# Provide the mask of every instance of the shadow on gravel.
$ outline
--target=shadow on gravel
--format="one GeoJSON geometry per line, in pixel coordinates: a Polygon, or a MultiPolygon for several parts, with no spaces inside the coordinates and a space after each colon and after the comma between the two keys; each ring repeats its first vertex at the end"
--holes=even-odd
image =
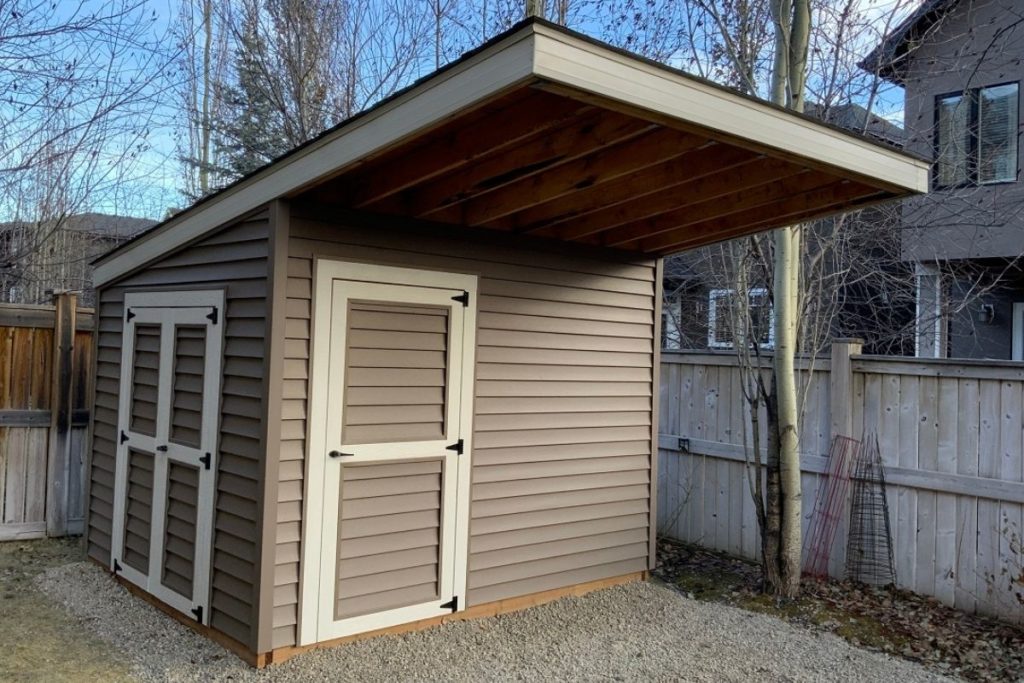
{"type": "Polygon", "coordinates": [[[110,645],[90,635],[88,623],[76,619],[60,606],[55,604],[34,586],[34,577],[49,568],[83,560],[79,538],[5,542],[0,543],[0,641],[0,681],[44,681],[48,682],[79,681],[128,681],[132,679],[120,653],[110,645]]]}

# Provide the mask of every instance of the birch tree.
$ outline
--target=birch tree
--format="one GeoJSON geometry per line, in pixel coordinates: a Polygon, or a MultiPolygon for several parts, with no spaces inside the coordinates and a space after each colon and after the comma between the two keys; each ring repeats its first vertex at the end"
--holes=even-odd
{"type": "MultiPolygon", "coordinates": [[[[776,336],[771,398],[768,404],[769,428],[775,435],[769,442],[769,459],[778,458],[778,494],[768,491],[769,506],[777,501],[778,535],[772,525],[762,542],[766,544],[765,561],[776,560],[776,566],[766,566],[767,587],[774,593],[788,598],[799,594],[801,570],[801,473],[799,444],[800,424],[795,359],[797,351],[797,323],[799,311],[802,230],[799,225],[778,228],[774,236],[774,275],[773,298],[776,336]]],[[[771,12],[775,32],[771,95],[772,102],[800,112],[804,110],[804,93],[811,20],[810,0],[771,0],[771,12]]],[[[770,519],[776,516],[776,510],[770,510],[770,519]]]]}

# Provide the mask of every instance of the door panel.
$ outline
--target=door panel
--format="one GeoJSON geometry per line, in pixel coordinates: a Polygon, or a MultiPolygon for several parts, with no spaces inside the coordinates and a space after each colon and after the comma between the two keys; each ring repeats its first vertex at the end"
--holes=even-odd
{"type": "Polygon", "coordinates": [[[339,521],[340,549],[346,548],[348,539],[360,539],[364,541],[355,555],[339,552],[336,573],[335,620],[440,599],[440,556],[441,498],[443,459],[425,461],[379,465],[343,465],[342,470],[341,498],[343,502],[339,521]],[[406,535],[404,542],[397,545],[387,537],[425,529],[434,533],[421,537],[406,535]]]}
{"type": "Polygon", "coordinates": [[[150,531],[152,517],[153,483],[153,455],[129,448],[127,468],[127,499],[125,527],[122,557],[125,564],[143,574],[149,574],[149,556],[151,536],[150,531]]]}
{"type": "Polygon", "coordinates": [[[169,605],[208,624],[209,565],[218,418],[217,411],[222,343],[223,292],[216,292],[126,294],[123,343],[119,430],[111,568],[169,605]]]}
{"type": "Polygon", "coordinates": [[[317,530],[306,548],[304,576],[319,586],[316,600],[303,601],[314,614],[301,628],[300,640],[310,643],[445,614],[457,609],[456,595],[465,592],[465,545],[468,541],[469,387],[472,365],[472,317],[463,301],[470,285],[475,298],[475,278],[433,272],[413,283],[420,271],[332,263],[340,271],[372,273],[377,280],[319,277],[314,325],[313,391],[310,448],[311,480],[323,479],[323,489],[307,495],[308,528],[317,530]]]}

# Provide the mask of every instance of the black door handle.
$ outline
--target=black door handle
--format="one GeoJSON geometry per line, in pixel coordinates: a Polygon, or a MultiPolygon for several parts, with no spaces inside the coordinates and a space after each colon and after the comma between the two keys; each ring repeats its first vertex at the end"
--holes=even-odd
{"type": "Polygon", "coordinates": [[[335,450],[329,451],[329,455],[331,458],[348,457],[352,457],[356,454],[352,453],[347,453],[335,450]]]}

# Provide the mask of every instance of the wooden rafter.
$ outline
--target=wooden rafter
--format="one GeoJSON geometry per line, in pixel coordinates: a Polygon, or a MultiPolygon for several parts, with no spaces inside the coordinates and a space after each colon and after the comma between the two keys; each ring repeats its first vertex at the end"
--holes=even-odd
{"type": "Polygon", "coordinates": [[[670,253],[713,241],[717,241],[802,221],[807,218],[836,211],[853,205],[865,203],[884,195],[884,191],[872,191],[856,182],[843,180],[817,190],[796,196],[788,197],[768,206],[756,208],[637,241],[635,249],[648,253],[670,253]]]}
{"type": "Polygon", "coordinates": [[[623,177],[615,181],[581,190],[569,196],[528,208],[489,226],[548,236],[563,236],[559,226],[566,221],[577,219],[622,203],[636,203],[653,193],[666,190],[747,161],[752,157],[744,150],[725,148],[713,142],[706,142],[696,149],[663,163],[623,177]]]}
{"type": "Polygon", "coordinates": [[[595,145],[610,145],[634,138],[652,129],[651,125],[623,115],[595,113],[529,144],[520,144],[502,154],[487,157],[456,171],[404,191],[386,202],[375,204],[371,208],[387,213],[399,213],[424,217],[428,216],[435,220],[445,220],[446,210],[454,205],[488,193],[497,192],[518,182],[573,161],[592,153],[595,145]]]}
{"type": "Polygon", "coordinates": [[[500,188],[473,198],[440,212],[429,212],[429,217],[436,220],[473,225],[484,225],[532,205],[566,196],[587,188],[609,182],[679,156],[703,144],[703,139],[666,128],[655,127],[640,134],[603,147],[598,147],[571,160],[539,173],[532,174],[500,188]]]}
{"type": "Polygon", "coordinates": [[[649,238],[665,233],[760,207],[772,205],[783,197],[815,190],[836,183],[836,178],[823,177],[806,169],[791,168],[777,175],[754,174],[748,179],[734,179],[732,190],[726,190],[720,185],[716,193],[693,195],[696,200],[684,206],[595,236],[593,242],[609,246],[618,246],[628,244],[638,239],[649,238]]]}
{"type": "Polygon", "coordinates": [[[577,219],[552,225],[550,229],[538,233],[569,240],[577,240],[622,226],[636,225],[668,211],[672,211],[688,204],[712,199],[765,182],[765,177],[773,178],[793,171],[792,163],[752,158],[742,150],[731,150],[722,154],[726,159],[723,167],[712,171],[698,172],[692,180],[681,184],[674,184],[664,188],[655,183],[650,185],[650,193],[617,205],[605,207],[577,219]],[[758,171],[767,164],[772,170],[765,176],[758,171]],[[745,159],[734,165],[727,159],[735,152],[735,159],[745,159]]]}
{"type": "Polygon", "coordinates": [[[582,116],[597,113],[591,106],[532,91],[527,97],[519,96],[505,106],[482,111],[469,122],[456,120],[434,133],[423,143],[411,149],[400,149],[383,156],[351,176],[351,182],[342,184],[343,194],[336,199],[358,209],[385,199],[401,191],[486,158],[496,157],[509,150],[542,139],[556,131],[574,127],[582,116]],[[543,111],[545,116],[537,116],[537,111],[543,111]]]}

